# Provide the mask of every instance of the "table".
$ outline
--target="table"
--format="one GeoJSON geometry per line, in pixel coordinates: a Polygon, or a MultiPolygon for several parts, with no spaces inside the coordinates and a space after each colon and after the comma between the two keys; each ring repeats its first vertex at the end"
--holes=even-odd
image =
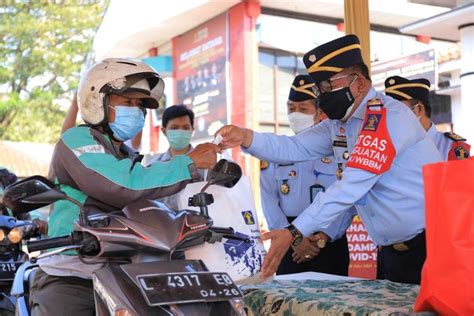
{"type": "Polygon", "coordinates": [[[283,315],[287,316],[298,315],[365,315],[388,315],[392,313],[400,315],[413,313],[412,308],[418,294],[419,286],[392,282],[385,280],[367,280],[329,275],[320,273],[303,273],[276,277],[273,281],[259,284],[249,284],[241,286],[249,315],[283,315]]]}

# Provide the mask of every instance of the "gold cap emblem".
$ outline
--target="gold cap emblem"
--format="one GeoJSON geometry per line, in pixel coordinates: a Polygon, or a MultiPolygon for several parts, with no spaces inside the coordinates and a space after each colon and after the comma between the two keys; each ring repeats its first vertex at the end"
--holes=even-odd
{"type": "Polygon", "coordinates": [[[300,86],[304,84],[304,80],[300,80],[299,83],[300,86]]]}
{"type": "Polygon", "coordinates": [[[395,84],[395,80],[394,79],[390,79],[389,82],[390,85],[394,85],[395,84]]]}
{"type": "Polygon", "coordinates": [[[308,59],[310,60],[308,61],[315,62],[316,61],[316,57],[313,53],[312,55],[310,55],[308,59]]]}

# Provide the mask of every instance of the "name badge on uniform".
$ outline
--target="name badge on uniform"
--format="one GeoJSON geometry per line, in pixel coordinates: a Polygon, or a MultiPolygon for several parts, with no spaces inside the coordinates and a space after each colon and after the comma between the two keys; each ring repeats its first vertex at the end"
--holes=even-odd
{"type": "Polygon", "coordinates": [[[347,148],[347,141],[345,140],[334,140],[333,143],[333,147],[342,147],[347,148]]]}
{"type": "Polygon", "coordinates": [[[315,199],[317,195],[321,192],[324,192],[325,190],[324,186],[323,186],[319,184],[315,184],[311,186],[310,185],[309,191],[310,189],[310,202],[312,203],[315,199]]]}
{"type": "Polygon", "coordinates": [[[288,183],[288,180],[283,180],[283,182],[280,187],[280,192],[285,195],[287,195],[290,191],[290,187],[288,183]]]}

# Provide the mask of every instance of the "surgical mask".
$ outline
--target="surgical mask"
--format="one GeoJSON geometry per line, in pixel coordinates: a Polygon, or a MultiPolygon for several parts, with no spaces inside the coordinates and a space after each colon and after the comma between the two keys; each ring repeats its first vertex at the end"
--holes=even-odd
{"type": "Polygon", "coordinates": [[[171,147],[176,150],[181,150],[183,149],[190,144],[190,142],[192,135],[193,131],[189,130],[186,130],[176,129],[174,130],[167,130],[166,136],[171,147]]]}
{"type": "Polygon", "coordinates": [[[293,112],[288,115],[289,124],[294,133],[297,134],[306,129],[314,125],[314,115],[301,113],[302,112],[293,112]]]}
{"type": "Polygon", "coordinates": [[[351,111],[354,106],[355,100],[356,99],[351,92],[350,87],[357,78],[347,87],[345,87],[329,92],[321,93],[319,96],[319,106],[323,112],[327,115],[329,119],[346,120],[348,115],[351,111]]]}
{"type": "Polygon", "coordinates": [[[416,108],[420,106],[420,104],[419,103],[415,104],[413,107],[412,106],[410,110],[413,112],[418,119],[419,120],[421,121],[421,116],[416,114],[415,111],[416,108]]]}
{"type": "Polygon", "coordinates": [[[115,118],[114,122],[109,122],[109,125],[113,132],[113,136],[118,140],[122,141],[126,141],[133,138],[139,131],[143,129],[145,122],[145,115],[141,108],[136,107],[124,106],[117,105],[117,106],[111,108],[115,110],[115,118]]]}

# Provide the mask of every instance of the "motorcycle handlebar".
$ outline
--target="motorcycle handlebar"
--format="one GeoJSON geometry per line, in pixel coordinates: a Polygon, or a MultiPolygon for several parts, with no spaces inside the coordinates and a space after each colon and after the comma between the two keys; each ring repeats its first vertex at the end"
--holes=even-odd
{"type": "Polygon", "coordinates": [[[219,227],[213,226],[209,229],[212,231],[218,234],[221,234],[223,238],[241,241],[243,241],[247,243],[251,241],[250,240],[247,236],[245,237],[240,236],[236,235],[234,229],[231,227],[219,227]]]}
{"type": "Polygon", "coordinates": [[[65,246],[74,245],[74,241],[72,235],[67,235],[69,236],[64,236],[45,239],[41,240],[33,241],[28,241],[27,243],[27,247],[29,253],[33,252],[47,249],[61,247],[65,246]]]}
{"type": "Polygon", "coordinates": [[[219,234],[232,235],[235,233],[234,229],[231,227],[221,227],[213,226],[209,229],[212,230],[214,232],[219,234]]]}

